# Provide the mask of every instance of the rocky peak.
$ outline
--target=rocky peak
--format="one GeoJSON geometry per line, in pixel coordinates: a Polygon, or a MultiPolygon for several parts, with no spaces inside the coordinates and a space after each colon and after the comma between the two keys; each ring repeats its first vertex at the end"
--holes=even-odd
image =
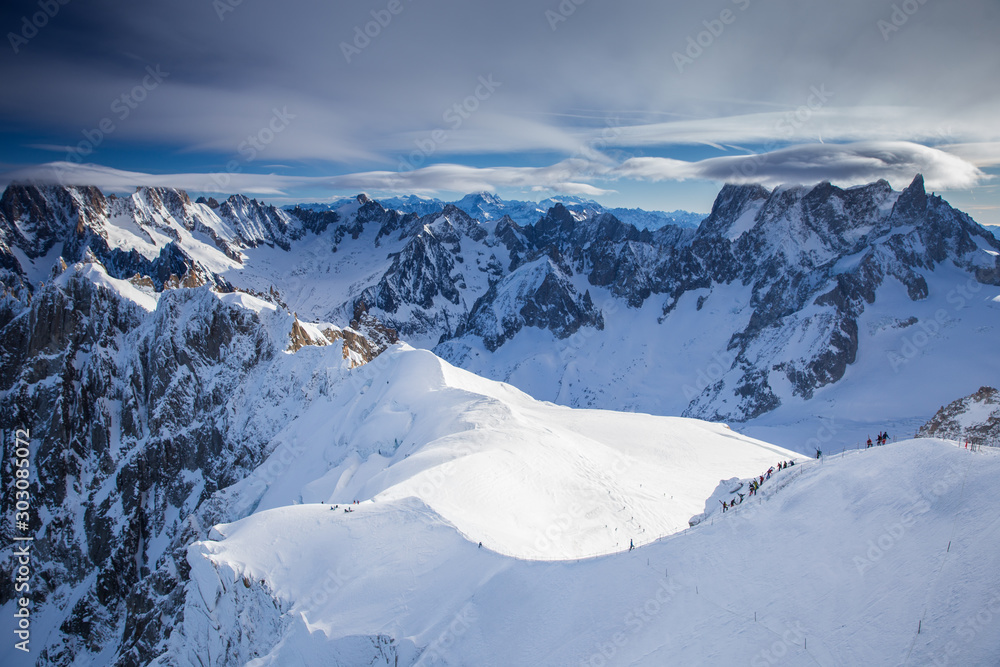
{"type": "Polygon", "coordinates": [[[571,212],[561,203],[556,203],[533,225],[528,226],[524,229],[526,237],[535,248],[541,249],[551,245],[558,246],[571,238],[576,224],[576,220],[571,212]]]}
{"type": "Polygon", "coordinates": [[[726,184],[718,194],[713,205],[711,213],[701,224],[698,231],[698,235],[724,235],[732,224],[752,208],[760,206],[771,197],[771,191],[758,184],[739,185],[735,184],[726,184]]]}
{"type": "Polygon", "coordinates": [[[31,259],[43,256],[58,242],[77,234],[82,234],[85,228],[99,223],[106,215],[108,204],[100,190],[94,187],[74,187],[23,185],[11,184],[5,190],[0,200],[0,228],[8,244],[19,248],[31,259]]]}
{"type": "Polygon", "coordinates": [[[252,247],[260,245],[277,246],[286,250],[290,249],[290,242],[301,237],[304,231],[300,226],[295,225],[287,213],[271,205],[264,204],[241,194],[231,196],[219,206],[217,214],[231,224],[243,244],[252,247]]]}
{"type": "Polygon", "coordinates": [[[967,440],[974,443],[1000,446],[1000,391],[992,387],[984,386],[973,394],[956,400],[946,406],[941,407],[932,419],[922,426],[917,433],[918,437],[938,437],[962,441],[967,440]]]}
{"type": "Polygon", "coordinates": [[[925,190],[923,174],[917,174],[909,186],[901,192],[895,204],[893,211],[893,216],[902,217],[915,218],[919,217],[926,211],[928,198],[925,190]]]}
{"type": "Polygon", "coordinates": [[[201,204],[206,205],[210,208],[214,210],[219,208],[219,203],[214,197],[210,197],[206,198],[203,195],[197,198],[195,204],[201,204]]]}

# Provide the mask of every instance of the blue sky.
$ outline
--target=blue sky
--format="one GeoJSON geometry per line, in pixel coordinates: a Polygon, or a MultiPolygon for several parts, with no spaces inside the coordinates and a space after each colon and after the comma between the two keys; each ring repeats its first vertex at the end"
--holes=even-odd
{"type": "Polygon", "coordinates": [[[810,183],[827,180],[846,187],[886,177],[898,189],[922,172],[929,187],[985,224],[1000,224],[1000,113],[999,4],[984,0],[945,3],[934,0],[821,2],[810,0],[717,0],[701,3],[569,0],[487,3],[452,0],[367,0],[350,3],[242,0],[186,0],[154,4],[44,0],[13,1],[0,10],[5,39],[0,60],[7,93],[0,102],[0,168],[3,180],[37,180],[96,185],[114,192],[149,184],[182,187],[194,194],[245,193],[278,203],[317,201],[362,191],[375,195],[415,193],[450,198],[481,189],[520,199],[565,194],[586,195],[609,205],[706,212],[723,182],[810,183]]]}

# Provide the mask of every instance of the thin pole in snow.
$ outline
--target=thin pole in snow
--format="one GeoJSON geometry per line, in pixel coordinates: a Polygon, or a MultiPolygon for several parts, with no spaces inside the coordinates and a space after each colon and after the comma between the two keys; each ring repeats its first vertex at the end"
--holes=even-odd
{"type": "Polygon", "coordinates": [[[922,620],[918,620],[918,634],[920,634],[921,630],[922,620]]]}
{"type": "Polygon", "coordinates": [[[757,622],[757,614],[758,613],[754,612],[754,622],[757,622]]]}
{"type": "Polygon", "coordinates": [[[947,552],[950,552],[950,549],[951,541],[949,541],[947,549],[947,552]]]}

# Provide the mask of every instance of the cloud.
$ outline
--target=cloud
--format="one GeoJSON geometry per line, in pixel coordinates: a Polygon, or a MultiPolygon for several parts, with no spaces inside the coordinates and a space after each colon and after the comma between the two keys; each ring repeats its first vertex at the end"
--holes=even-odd
{"type": "MultiPolygon", "coordinates": [[[[954,128],[948,143],[996,141],[1000,90],[990,85],[1000,64],[995,38],[1000,8],[994,0],[926,4],[887,42],[876,24],[890,15],[892,8],[866,0],[806,4],[794,0],[724,3],[738,18],[710,41],[692,64],[679,73],[672,58],[718,18],[718,7],[674,1],[573,4],[573,13],[553,28],[545,12],[561,11],[558,0],[511,0],[502,4],[441,0],[433,3],[409,2],[348,63],[342,49],[384,4],[291,0],[282,4],[236,2],[221,18],[207,0],[176,0],[168,13],[143,2],[124,10],[109,0],[70,4],[19,54],[0,57],[0,72],[13,94],[0,99],[0,122],[31,144],[75,145],[105,117],[116,126],[101,152],[117,146],[147,150],[150,171],[162,156],[202,156],[201,166],[225,164],[245,137],[262,129],[274,107],[290,109],[296,122],[269,147],[267,161],[302,161],[323,166],[351,164],[354,170],[388,168],[437,128],[449,131],[432,161],[455,160],[457,155],[499,155],[509,162],[513,151],[574,155],[625,109],[621,134],[607,145],[653,147],[692,143],[713,145],[782,142],[900,140],[939,144],[943,128],[954,128]],[[171,74],[124,119],[110,109],[114,101],[135,88],[151,64],[171,74]],[[503,83],[455,128],[443,115],[475,94],[481,76],[503,83]],[[808,103],[814,89],[830,91],[805,124],[781,123],[808,103]],[[491,26],[489,30],[469,30],[471,24],[491,26]],[[666,112],[679,121],[658,122],[666,112]]],[[[0,7],[0,24],[16,27],[33,2],[13,2],[0,7]]]]}
{"type": "Polygon", "coordinates": [[[327,179],[289,176],[231,173],[192,173],[154,174],[116,169],[93,164],[78,164],[70,162],[54,162],[12,170],[0,175],[0,184],[25,183],[70,186],[96,186],[107,192],[129,192],[140,186],[151,187],[171,187],[189,191],[225,194],[240,193],[267,195],[282,195],[292,188],[310,185],[327,179]]]}
{"type": "Polygon", "coordinates": [[[983,142],[981,143],[953,144],[937,146],[941,150],[950,153],[978,167],[992,167],[1000,165],[1000,142],[983,142]]]}
{"type": "Polygon", "coordinates": [[[883,178],[897,185],[907,184],[916,173],[923,173],[927,186],[936,189],[965,188],[975,186],[988,177],[975,165],[955,154],[938,149],[907,142],[872,141],[847,144],[814,144],[795,146],[756,155],[718,157],[692,162],[661,158],[631,158],[610,173],[615,177],[656,181],[698,179],[739,183],[759,183],[771,186],[787,183],[813,183],[827,180],[845,186],[867,183],[883,178]]]}
{"type": "Polygon", "coordinates": [[[842,186],[862,184],[884,178],[898,187],[907,185],[916,173],[923,173],[928,187],[939,190],[973,187],[989,177],[974,164],[951,152],[906,142],[861,142],[849,144],[813,144],[796,146],[760,154],[687,161],[665,158],[630,158],[619,164],[581,158],[567,159],[545,167],[476,167],[458,164],[441,164],[405,171],[370,171],[328,176],[222,173],[152,174],[119,170],[92,164],[52,163],[12,171],[0,176],[0,182],[38,182],[71,185],[94,185],[110,191],[128,191],[138,186],[168,186],[199,192],[227,194],[237,192],[264,195],[283,195],[306,189],[353,193],[361,191],[404,194],[463,193],[514,188],[598,197],[615,191],[607,187],[617,181],[675,181],[696,180],[761,184],[772,186],[788,183],[808,184],[827,180],[842,186]]]}

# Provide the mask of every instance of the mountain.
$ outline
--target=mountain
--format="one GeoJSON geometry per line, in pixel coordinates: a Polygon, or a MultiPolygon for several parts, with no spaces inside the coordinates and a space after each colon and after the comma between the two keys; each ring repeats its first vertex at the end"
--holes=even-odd
{"type": "MultiPolygon", "coordinates": [[[[913,433],[941,404],[977,385],[990,383],[1000,371],[990,335],[996,321],[999,242],[965,214],[925,191],[920,176],[901,192],[882,181],[845,190],[825,183],[810,187],[725,186],[697,230],[670,225],[653,230],[638,228],[607,212],[582,213],[557,202],[528,225],[506,216],[484,221],[449,203],[429,214],[403,213],[362,195],[324,210],[274,208],[237,195],[220,204],[190,202],[184,193],[142,189],[127,199],[106,198],[92,189],[29,190],[10,187],[3,199],[31,213],[0,238],[0,268],[25,284],[39,282],[58,257],[57,238],[68,262],[80,261],[86,248],[118,279],[148,276],[157,290],[172,276],[193,272],[222,290],[241,289],[268,298],[309,321],[348,324],[361,312],[397,331],[405,340],[483,376],[512,383],[535,397],[567,405],[685,416],[741,423],[755,435],[800,451],[811,450],[815,417],[838,416],[838,437],[851,443],[891,424],[895,432],[913,433]],[[911,391],[927,376],[939,377],[932,393],[911,391]],[[140,212],[108,217],[98,211],[113,205],[140,212]],[[72,233],[83,215],[82,236],[72,233]]],[[[480,194],[462,200],[482,213],[499,199],[480,194]]]]}
{"type": "MultiPolygon", "coordinates": [[[[157,665],[466,665],[861,664],[993,664],[997,637],[987,629],[997,607],[996,591],[988,585],[997,545],[990,506],[1000,458],[970,453],[938,440],[906,441],[821,462],[803,461],[766,479],[760,493],[724,514],[719,510],[690,530],[640,544],[632,552],[621,541],[615,553],[585,559],[527,560],[504,554],[536,534],[529,528],[510,535],[490,519],[478,532],[449,518],[467,503],[495,493],[511,523],[524,519],[548,527],[535,538],[543,546],[550,535],[564,544],[585,537],[593,524],[588,484],[561,486],[564,470],[591,462],[589,450],[554,473],[558,494],[517,484],[514,442],[490,450],[483,435],[461,452],[461,441],[441,442],[432,459],[455,463],[435,476],[390,476],[373,488],[409,483],[407,491],[361,495],[361,504],[350,504],[351,493],[333,491],[339,471],[312,484],[322,469],[286,488],[284,499],[239,521],[218,526],[189,549],[190,575],[182,619],[157,665]],[[489,473],[493,462],[509,463],[495,481],[489,473]],[[294,501],[295,488],[309,493],[294,501]]],[[[659,455],[634,449],[632,429],[612,438],[634,468],[614,470],[607,459],[598,469],[610,488],[627,479],[656,478],[659,455]]],[[[702,462],[721,452],[712,434],[705,432],[710,449],[702,462]]],[[[647,491],[649,509],[670,502],[647,491]]],[[[280,485],[309,467],[304,464],[286,472],[280,485]]],[[[568,423],[559,419],[553,443],[568,423]]]]}
{"type": "MultiPolygon", "coordinates": [[[[908,642],[920,659],[932,659],[960,617],[979,608],[982,580],[964,559],[932,586],[961,593],[958,612],[922,605],[945,524],[968,546],[953,553],[983,564],[994,543],[962,538],[988,521],[947,494],[912,529],[874,588],[855,565],[888,524],[906,490],[926,489],[972,454],[938,442],[880,449],[853,468],[846,457],[780,471],[756,501],[723,518],[716,506],[780,460],[849,448],[858,429],[927,417],[943,402],[994,377],[999,243],[967,216],[925,192],[920,177],[901,193],[880,182],[857,188],[725,186],[699,228],[640,229],[605,211],[583,215],[558,202],[528,225],[507,217],[483,222],[453,204],[424,216],[400,212],[362,195],[326,210],[282,209],[243,196],[193,201],[182,191],[147,187],[121,198],[86,187],[9,185],[0,198],[0,416],[30,440],[28,526],[4,522],[0,557],[13,562],[20,537],[31,537],[31,660],[38,665],[252,664],[338,661],[426,663],[443,647],[448,662],[483,662],[476,646],[507,656],[504,647],[575,664],[612,643],[621,656],[704,654],[695,645],[659,640],[620,647],[615,639],[630,608],[650,597],[645,565],[618,566],[627,534],[653,562],[682,563],[696,594],[661,621],[686,631],[717,627],[724,656],[747,655],[762,630],[716,610],[727,599],[764,599],[766,590],[739,584],[787,571],[803,582],[802,563],[849,563],[848,572],[805,586],[801,597],[765,607],[781,617],[808,619],[829,663],[850,660],[854,637],[909,625],[909,616],[884,625],[853,620],[865,609],[921,609],[936,633],[918,639],[901,629],[859,659],[876,663],[908,642]],[[581,601],[551,635],[536,618],[503,625],[548,575],[566,583],[557,599],[581,601]],[[459,642],[434,642],[472,600],[484,623],[459,642]],[[811,616],[816,600],[847,591],[846,614],[811,616]],[[738,540],[716,533],[734,516],[751,520],[738,540]],[[751,438],[703,418],[780,437],[751,438]],[[305,591],[306,583],[330,582],[322,600],[305,591]],[[577,615],[601,611],[612,620],[584,624],[577,615]],[[602,584],[587,590],[569,584],[578,574],[602,584]],[[795,529],[753,543],[785,520],[795,529]],[[569,639],[580,627],[594,628],[584,645],[569,639]]],[[[968,473],[974,509],[993,467],[986,458],[968,473]]],[[[8,484],[0,495],[0,511],[13,517],[24,499],[8,484]]],[[[12,585],[0,592],[1,611],[10,620],[21,606],[12,585]]],[[[8,643],[0,661],[21,665],[23,656],[8,643]]],[[[5,479],[15,479],[15,458],[2,462],[5,479]]],[[[974,663],[985,647],[974,640],[966,650],[974,663]]]]}
{"type": "MultiPolygon", "coordinates": [[[[4,294],[0,307],[0,412],[5,422],[30,432],[30,516],[26,527],[3,524],[3,558],[14,558],[15,536],[27,531],[34,537],[31,582],[32,653],[40,664],[72,664],[79,659],[124,665],[146,664],[164,637],[164,624],[183,598],[186,546],[204,532],[194,521],[232,520],[246,513],[213,503],[214,493],[244,478],[281,445],[273,437],[291,416],[308,405],[302,390],[322,391],[347,377],[351,368],[370,361],[395,340],[394,334],[361,314],[353,327],[301,320],[283,308],[275,292],[257,295],[231,287],[218,272],[241,265],[243,250],[269,244],[278,250],[308,231],[278,210],[237,196],[220,207],[221,215],[175,191],[142,188],[129,198],[105,198],[98,190],[10,186],[0,201],[0,233],[5,261],[4,294]]],[[[14,512],[21,499],[10,484],[0,498],[3,512],[14,512]]],[[[14,587],[0,592],[0,603],[13,614],[14,587]]],[[[5,665],[21,656],[9,647],[5,665]]],[[[14,474],[11,461],[4,463],[4,477],[14,474]]]]}
{"type": "MultiPolygon", "coordinates": [[[[440,212],[449,204],[463,211],[469,216],[482,222],[500,221],[505,215],[523,227],[534,223],[556,204],[561,204],[580,218],[587,218],[602,213],[610,213],[622,221],[641,229],[655,230],[665,226],[676,226],[686,228],[696,228],[705,215],[678,210],[672,212],[648,211],[637,208],[607,208],[594,201],[572,196],[563,196],[545,199],[539,202],[511,200],[504,200],[492,193],[481,192],[467,195],[459,200],[450,202],[413,195],[385,198],[378,200],[385,208],[415,214],[421,217],[440,212]]],[[[319,211],[332,210],[350,198],[341,198],[327,204],[300,204],[299,208],[319,211]]],[[[292,210],[297,206],[287,206],[285,210],[292,210]]]]}
{"type": "Polygon", "coordinates": [[[941,408],[918,432],[919,437],[934,437],[945,438],[972,443],[1000,446],[1000,393],[995,388],[984,386],[971,395],[956,400],[941,408]]]}

